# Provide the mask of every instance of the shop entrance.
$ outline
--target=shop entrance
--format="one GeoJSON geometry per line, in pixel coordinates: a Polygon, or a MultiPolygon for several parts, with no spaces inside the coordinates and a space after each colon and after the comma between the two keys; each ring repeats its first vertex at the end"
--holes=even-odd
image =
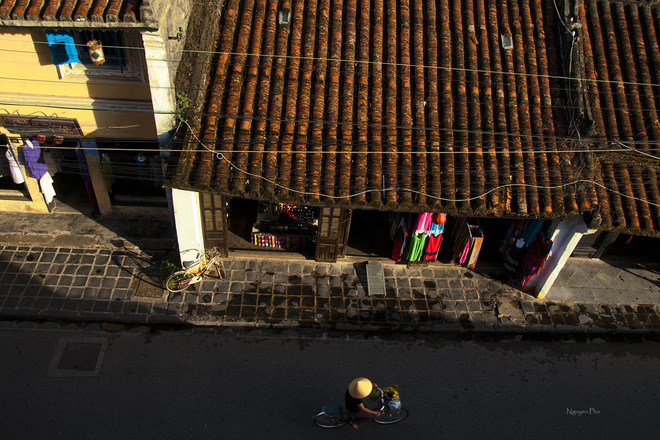
{"type": "Polygon", "coordinates": [[[56,191],[55,199],[58,200],[57,211],[70,210],[85,213],[93,212],[98,213],[94,193],[91,185],[91,181],[86,184],[83,175],[88,175],[86,163],[84,161],[84,156],[78,157],[76,152],[77,140],[64,140],[63,143],[52,150],[55,156],[58,160],[57,172],[53,175],[54,187],[56,191]]]}
{"type": "Polygon", "coordinates": [[[308,257],[313,257],[316,249],[316,237],[318,229],[318,209],[300,205],[262,202],[238,198],[230,198],[228,208],[228,240],[230,249],[239,250],[287,252],[302,254],[308,257]]]}
{"type": "Polygon", "coordinates": [[[163,187],[163,175],[162,168],[163,160],[160,154],[158,143],[150,142],[134,142],[118,139],[97,139],[96,144],[99,152],[103,176],[112,205],[133,206],[148,206],[167,207],[166,191],[163,187]]]}
{"type": "Polygon", "coordinates": [[[349,235],[346,250],[346,256],[376,257],[389,258],[391,255],[392,245],[392,241],[390,237],[390,229],[392,221],[392,212],[369,210],[353,210],[349,235]]]}

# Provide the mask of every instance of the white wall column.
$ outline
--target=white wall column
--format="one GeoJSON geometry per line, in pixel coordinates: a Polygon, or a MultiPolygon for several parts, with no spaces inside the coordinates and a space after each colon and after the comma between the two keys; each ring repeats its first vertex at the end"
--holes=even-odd
{"type": "Polygon", "coordinates": [[[589,230],[581,214],[570,219],[558,222],[552,235],[553,247],[552,252],[546,261],[543,267],[535,277],[522,287],[524,291],[532,292],[540,299],[545,297],[577,245],[584,234],[592,233],[595,230],[589,230]]]}
{"type": "MultiPolygon", "coordinates": [[[[174,86],[167,60],[167,51],[165,42],[159,30],[150,32],[142,32],[141,35],[145,52],[145,58],[154,118],[159,143],[160,155],[167,160],[170,155],[171,144],[175,122],[176,99],[174,86]]],[[[169,211],[172,216],[174,209],[171,190],[166,190],[169,211]]],[[[164,161],[162,168],[163,176],[165,176],[168,161],[164,161]]],[[[174,221],[175,228],[177,223],[174,221]]]]}
{"type": "MultiPolygon", "coordinates": [[[[162,149],[169,141],[169,135],[171,131],[175,126],[175,118],[174,114],[176,109],[175,91],[173,85],[167,60],[167,56],[166,45],[161,34],[157,31],[152,32],[142,32],[142,38],[145,51],[145,58],[147,67],[150,90],[156,128],[160,143],[162,149]]],[[[162,152],[167,156],[170,152],[162,152]]]]}
{"type": "Polygon", "coordinates": [[[195,192],[176,189],[172,189],[172,197],[176,231],[182,265],[187,268],[187,264],[199,257],[197,251],[204,252],[204,240],[200,206],[199,193],[195,192]]]}

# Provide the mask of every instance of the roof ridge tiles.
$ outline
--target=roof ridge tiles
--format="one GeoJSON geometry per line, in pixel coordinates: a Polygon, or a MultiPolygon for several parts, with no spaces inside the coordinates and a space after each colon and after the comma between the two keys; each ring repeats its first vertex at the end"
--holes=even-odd
{"type": "MultiPolygon", "coordinates": [[[[500,192],[497,188],[499,185],[499,168],[494,130],[495,132],[495,125],[493,103],[493,82],[490,74],[481,75],[481,84],[480,93],[482,97],[483,109],[481,120],[481,129],[483,129],[482,143],[487,150],[486,158],[487,176],[485,182],[484,191],[489,191],[487,207],[493,210],[494,213],[501,214],[502,208],[500,192]]],[[[482,71],[490,70],[491,62],[488,33],[487,28],[487,12],[485,0],[478,0],[475,12],[475,30],[480,50],[479,59],[482,71]]]]}
{"type": "MultiPolygon", "coordinates": [[[[236,144],[237,154],[235,162],[236,168],[243,170],[248,168],[248,164],[253,162],[249,158],[250,153],[247,152],[251,144],[250,140],[252,135],[253,121],[253,117],[255,109],[255,103],[259,79],[258,57],[254,55],[249,55],[246,61],[244,83],[246,84],[241,105],[241,115],[244,117],[239,121],[238,132],[238,138],[236,144]]],[[[256,54],[260,51],[264,34],[263,30],[265,22],[266,6],[267,0],[257,0],[253,17],[252,31],[250,36],[251,42],[249,53],[256,54]]],[[[240,172],[234,172],[233,177],[233,187],[238,191],[245,192],[245,186],[248,180],[247,175],[240,172]]]]}
{"type": "Polygon", "coordinates": [[[371,7],[370,0],[363,0],[357,19],[357,23],[359,28],[356,42],[357,48],[357,60],[360,61],[357,67],[357,75],[356,88],[357,96],[356,101],[357,143],[356,148],[358,153],[355,155],[354,190],[359,195],[354,198],[355,203],[366,203],[366,197],[365,193],[367,182],[368,158],[366,153],[368,149],[368,127],[367,123],[369,118],[369,70],[371,66],[368,64],[369,58],[369,48],[371,24],[370,19],[371,7]]]}
{"type": "Polygon", "coordinates": [[[318,43],[315,48],[317,52],[318,62],[313,85],[313,93],[316,98],[312,105],[312,115],[313,121],[311,131],[311,147],[314,152],[311,157],[308,180],[309,184],[310,199],[316,201],[320,200],[321,180],[323,176],[322,170],[323,154],[320,153],[323,149],[322,143],[324,136],[324,128],[321,122],[325,113],[326,101],[324,98],[327,82],[327,62],[329,47],[328,43],[330,32],[330,0],[320,0],[318,8],[317,19],[318,43]]]}
{"type": "MultiPolygon", "coordinates": [[[[263,159],[265,156],[265,144],[267,137],[267,124],[268,110],[271,93],[273,69],[273,55],[275,51],[275,41],[277,33],[277,0],[268,0],[265,22],[263,49],[263,53],[267,56],[260,60],[261,64],[259,76],[259,87],[256,105],[256,121],[254,131],[255,141],[251,148],[255,150],[251,157],[250,164],[250,173],[253,175],[262,175],[263,171],[263,159]]],[[[259,194],[262,182],[256,178],[251,178],[249,190],[253,195],[259,194]]]]}
{"type": "Polygon", "coordinates": [[[311,110],[312,89],[314,74],[314,63],[313,59],[315,54],[318,9],[319,5],[316,0],[309,0],[305,8],[305,12],[306,18],[303,47],[303,58],[301,68],[301,81],[299,91],[300,99],[298,104],[297,117],[298,121],[295,135],[293,163],[291,183],[292,188],[298,192],[304,192],[306,188],[306,169],[307,155],[304,153],[307,148],[309,141],[309,133],[311,110]]]}
{"type": "MultiPolygon", "coordinates": [[[[479,196],[486,193],[485,186],[486,176],[484,170],[484,158],[481,146],[483,145],[481,103],[480,97],[482,90],[480,82],[478,45],[479,43],[476,36],[476,29],[477,23],[474,5],[468,1],[465,10],[466,30],[467,34],[466,43],[466,56],[468,69],[466,73],[469,120],[468,142],[474,145],[474,163],[471,167],[472,173],[470,195],[476,197],[471,204],[476,211],[484,211],[486,204],[486,196],[479,196]]],[[[467,161],[470,168],[470,159],[468,155],[467,161]]]]}

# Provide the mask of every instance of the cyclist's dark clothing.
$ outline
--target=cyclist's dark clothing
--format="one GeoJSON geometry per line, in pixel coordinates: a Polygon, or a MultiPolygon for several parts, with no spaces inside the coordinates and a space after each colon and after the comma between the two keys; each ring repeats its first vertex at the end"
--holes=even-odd
{"type": "Polygon", "coordinates": [[[347,390],[345,394],[345,404],[346,408],[349,413],[359,413],[360,411],[359,405],[362,403],[361,399],[354,398],[347,390]]]}

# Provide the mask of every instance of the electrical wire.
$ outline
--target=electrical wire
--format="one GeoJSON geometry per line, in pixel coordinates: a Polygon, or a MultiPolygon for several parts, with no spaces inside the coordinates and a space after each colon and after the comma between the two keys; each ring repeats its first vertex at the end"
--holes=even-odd
{"type": "MultiPolygon", "coordinates": [[[[498,141],[491,145],[473,140],[461,143],[456,141],[454,145],[439,145],[435,151],[429,149],[430,141],[420,144],[414,139],[408,144],[398,137],[396,141],[351,141],[350,144],[354,149],[349,153],[355,155],[456,155],[463,154],[488,156],[492,154],[515,154],[518,149],[525,153],[542,154],[587,153],[628,152],[632,151],[642,153],[640,149],[632,147],[619,141],[597,140],[589,140],[590,144],[579,143],[580,147],[563,147],[555,149],[538,148],[533,145],[543,145],[548,142],[575,141],[573,138],[542,137],[525,141],[533,148],[506,146],[498,141]],[[386,149],[361,151],[357,148],[362,146],[396,147],[396,151],[386,149]],[[404,147],[410,148],[410,151],[403,151],[404,147]],[[624,148],[614,148],[615,144],[624,148]]],[[[249,146],[260,145],[278,145],[278,151],[248,149],[243,150],[225,149],[218,150],[225,153],[287,154],[337,154],[343,151],[330,150],[298,149],[303,143],[306,147],[339,147],[347,143],[341,139],[333,140],[303,140],[279,141],[259,140],[237,141],[233,139],[205,142],[217,147],[243,145],[249,146]],[[284,145],[292,148],[291,152],[279,150],[284,145]]],[[[97,140],[98,151],[150,151],[144,148],[144,144],[152,144],[154,149],[170,152],[181,152],[190,151],[190,147],[197,143],[192,140],[171,138],[166,147],[159,146],[159,138],[118,138],[111,140],[97,140]],[[131,148],[130,144],[139,144],[141,148],[131,148]],[[109,144],[121,144],[121,147],[110,147],[109,144]],[[170,148],[174,145],[181,148],[170,148]]],[[[653,146],[643,150],[647,152],[660,151],[658,144],[650,141],[645,141],[642,145],[653,146]]],[[[487,133],[494,138],[500,136],[516,137],[520,134],[487,133]]],[[[65,150],[73,148],[63,145],[48,145],[48,148],[65,150]]],[[[20,136],[9,134],[10,139],[21,142],[20,136]]],[[[650,157],[656,156],[645,154],[650,157]]]]}
{"type": "MultiPolygon", "coordinates": [[[[64,80],[52,80],[33,78],[9,77],[4,77],[0,76],[0,80],[26,82],[62,84],[73,84],[88,85],[89,81],[77,81],[68,79],[64,80]]],[[[657,114],[657,110],[641,107],[637,108],[629,106],[625,108],[619,107],[601,107],[590,106],[593,110],[608,111],[610,110],[632,112],[633,111],[641,112],[645,114],[657,114]]],[[[130,80],[122,84],[122,88],[128,87],[144,89],[148,87],[153,90],[163,89],[172,90],[177,89],[174,86],[148,85],[142,82],[132,82],[130,80]]],[[[485,104],[483,100],[476,102],[468,100],[466,94],[466,99],[437,99],[439,105],[450,103],[454,104],[477,105],[485,104]]],[[[416,96],[407,101],[398,95],[394,97],[388,97],[387,99],[393,99],[397,102],[410,102],[413,106],[422,104],[425,108],[428,104],[428,96],[424,96],[424,100],[416,96]]],[[[567,110],[573,111],[583,109],[578,105],[571,105],[563,103],[554,103],[551,108],[556,111],[567,110]]],[[[547,104],[536,104],[530,101],[525,105],[531,110],[549,108],[547,104]]],[[[512,103],[507,100],[498,104],[507,108],[512,108],[517,109],[521,107],[518,103],[512,103]]],[[[325,92],[323,95],[315,94],[314,99],[325,98],[326,100],[332,96],[330,92],[325,92]]],[[[236,92],[231,90],[225,89],[222,94],[220,100],[236,92]]],[[[611,91],[612,96],[623,95],[627,100],[628,92],[623,92],[611,91]]],[[[557,93],[561,92],[564,93],[565,88],[551,87],[551,97],[553,89],[557,93]]],[[[650,99],[660,99],[660,94],[654,94],[652,95],[644,95],[650,99]]],[[[196,90],[204,90],[208,92],[209,88],[201,88],[188,89],[188,92],[196,90]]],[[[474,84],[474,81],[463,81],[467,85],[474,84]]],[[[452,79],[451,83],[459,83],[459,79],[452,79]]],[[[360,99],[356,95],[353,99],[353,101],[360,99]]],[[[341,100],[345,95],[338,95],[341,100]]],[[[531,86],[527,86],[529,90],[533,90],[531,86]]],[[[383,101],[387,93],[383,93],[383,101]]],[[[13,105],[10,103],[4,103],[4,105],[13,105]]],[[[59,105],[57,108],[66,108],[59,105]]],[[[284,92],[282,96],[288,96],[284,92]]],[[[72,106],[67,108],[75,109],[72,106]]],[[[373,94],[368,97],[372,98],[373,94]]]]}
{"type": "MultiPolygon", "coordinates": [[[[481,137],[499,137],[520,138],[523,143],[539,144],[570,142],[575,142],[576,138],[544,134],[531,134],[452,128],[415,126],[380,124],[361,124],[357,122],[319,120],[311,119],[306,120],[294,119],[259,117],[243,115],[232,115],[221,113],[214,115],[206,113],[191,113],[187,116],[217,116],[221,118],[230,118],[240,120],[265,121],[277,123],[288,123],[299,124],[304,123],[309,125],[308,131],[316,124],[327,124],[338,128],[338,140],[319,142],[312,140],[303,140],[307,145],[343,145],[346,141],[341,139],[343,127],[348,126],[354,127],[358,130],[375,128],[382,131],[390,129],[405,130],[416,132],[422,131],[439,133],[448,132],[455,134],[475,135],[481,137]]],[[[383,133],[384,140],[380,142],[368,141],[366,145],[397,145],[405,142],[399,139],[393,142],[387,140],[387,134],[383,133]]],[[[658,145],[656,140],[645,140],[625,139],[626,143],[636,145],[658,145]]],[[[462,143],[468,144],[473,141],[458,138],[454,136],[454,148],[460,148],[462,143]]],[[[167,115],[176,115],[176,112],[151,111],[136,111],[136,113],[149,113],[167,115]]],[[[616,140],[588,140],[592,143],[616,142],[616,140]]],[[[78,121],[83,125],[93,125],[96,121],[78,121]]],[[[236,143],[236,140],[222,140],[214,143],[236,143]]],[[[65,106],[55,106],[41,105],[52,108],[73,109],[65,106]]],[[[485,148],[490,148],[487,144],[481,143],[476,147],[485,148]]],[[[352,144],[360,145],[360,142],[351,141],[352,144]]],[[[430,144],[431,140],[427,138],[426,143],[430,144]]],[[[0,101],[0,105],[9,105],[7,104],[0,101]]],[[[268,139],[263,143],[271,143],[268,139]]],[[[294,139],[291,144],[298,143],[294,139]]],[[[0,109],[9,114],[6,109],[0,109]]],[[[514,149],[510,145],[507,149],[514,149]]],[[[440,142],[447,143],[446,139],[440,142]]],[[[106,111],[117,111],[108,109],[106,111]]],[[[104,109],[94,109],[98,111],[104,109]]]]}
{"type": "Polygon", "coordinates": [[[500,185],[479,195],[460,199],[435,196],[427,193],[409,188],[382,188],[366,190],[343,196],[336,196],[315,192],[302,191],[291,188],[271,180],[261,175],[255,174],[240,168],[228,159],[220,152],[214,151],[207,146],[199,139],[190,125],[185,122],[189,130],[197,140],[201,146],[214,155],[220,160],[224,160],[231,168],[250,177],[258,178],[274,186],[293,193],[305,196],[316,196],[335,200],[352,198],[375,192],[386,192],[390,191],[401,192],[409,192],[415,194],[424,196],[438,201],[455,203],[468,202],[482,198],[492,193],[501,189],[508,188],[522,187],[540,189],[557,189],[582,183],[595,185],[615,194],[660,208],[660,205],[637,197],[628,195],[612,189],[592,180],[578,179],[559,185],[552,185],[548,186],[540,185],[534,185],[523,183],[515,183],[500,185]]]}
{"type": "MultiPolygon", "coordinates": [[[[398,67],[414,69],[417,68],[478,73],[519,76],[543,78],[558,80],[570,80],[570,77],[558,75],[547,75],[518,72],[495,71],[484,69],[473,69],[461,67],[455,67],[437,66],[421,64],[401,63],[385,61],[378,62],[370,60],[348,59],[339,58],[299,56],[279,54],[243,53],[239,52],[199,50],[184,49],[179,52],[186,53],[197,54],[218,55],[222,54],[232,56],[283,59],[288,60],[293,59],[297,60],[320,61],[335,63],[348,63],[398,67]]],[[[595,78],[590,80],[598,83],[621,84],[632,86],[660,86],[660,84],[609,80],[595,78]]],[[[112,45],[111,48],[136,50],[144,51],[144,48],[127,46],[112,45]]],[[[9,51],[29,53],[35,53],[31,51],[18,51],[14,49],[10,49],[0,48],[0,51],[9,51]]],[[[48,45],[47,41],[33,41],[34,44],[48,45]]],[[[167,59],[153,58],[149,60],[167,62],[167,59]]],[[[76,46],[86,46],[80,44],[76,46]]]]}

